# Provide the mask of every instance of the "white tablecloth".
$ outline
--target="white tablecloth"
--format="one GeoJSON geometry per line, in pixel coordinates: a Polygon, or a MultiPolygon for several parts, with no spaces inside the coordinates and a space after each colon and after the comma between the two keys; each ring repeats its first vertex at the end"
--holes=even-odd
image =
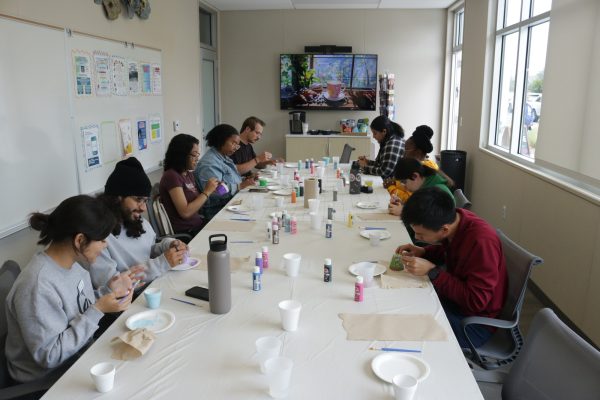
{"type": "MultiPolygon", "coordinates": [[[[357,261],[389,260],[396,246],[410,240],[400,221],[363,222],[356,218],[352,229],[346,226],[346,214],[366,212],[355,207],[358,201],[379,201],[378,213],[386,210],[389,197],[378,178],[366,177],[375,181],[375,194],[348,195],[348,187],[341,190],[338,202],[332,202],[331,188],[334,182],[331,169],[325,181],[326,192],[321,195],[321,214],[325,214],[329,205],[336,209],[332,239],[326,239],[324,225],[321,231],[311,230],[307,210],[303,208],[303,197],[293,206],[287,196],[285,208],[299,219],[297,236],[282,232],[279,246],[266,242],[265,222],[275,209],[275,200],[271,194],[241,193],[235,199],[243,198],[243,205],[252,206],[257,195],[263,197],[263,207],[246,216],[258,220],[250,233],[225,232],[229,241],[250,240],[255,243],[229,244],[232,257],[250,257],[250,262],[232,275],[232,310],[226,315],[213,315],[208,310],[208,303],[184,296],[184,291],[194,285],[207,286],[206,258],[199,269],[180,272],[172,271],[152,283],[163,290],[161,308],[172,311],[176,316],[175,324],[167,331],[160,333],[149,352],[136,361],[112,361],[110,340],[124,332],[126,317],[147,309],[142,295],[46,394],[43,399],[84,399],[99,398],[122,399],[269,399],[266,377],[261,374],[256,363],[255,340],[261,336],[274,335],[284,340],[283,354],[294,361],[289,399],[389,399],[393,397],[391,385],[379,379],[371,369],[371,360],[380,353],[368,347],[401,347],[423,350],[418,356],[432,368],[429,377],[420,384],[415,399],[483,399],[449,326],[435,292],[429,283],[427,288],[395,289],[367,288],[363,304],[354,301],[354,276],[348,272],[348,266],[357,261]],[[449,340],[440,342],[402,342],[348,341],[338,313],[365,313],[432,314],[448,333],[449,340]],[[117,366],[115,388],[104,396],[96,391],[88,373],[91,365],[110,360],[117,366]],[[299,301],[303,305],[298,332],[282,331],[277,303],[289,297],[299,301]],[[255,254],[264,244],[269,246],[271,267],[263,273],[261,292],[252,291],[252,269],[255,254]],[[361,226],[386,227],[393,237],[376,248],[358,234],[361,226]],[[295,251],[302,255],[301,273],[295,280],[287,277],[281,266],[282,254],[295,251]],[[323,283],[323,263],[325,256],[333,259],[333,283],[323,283]],[[172,297],[194,302],[198,307],[174,301],[172,297]]],[[[208,249],[208,236],[215,233],[209,224],[190,244],[191,256],[204,256],[208,249]]],[[[225,209],[214,218],[224,220],[242,217],[225,209]]]]}

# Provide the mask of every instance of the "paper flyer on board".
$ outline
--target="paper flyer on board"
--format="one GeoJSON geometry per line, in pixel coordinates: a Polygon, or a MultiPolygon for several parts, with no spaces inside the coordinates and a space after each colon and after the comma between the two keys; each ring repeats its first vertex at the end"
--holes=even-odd
{"type": "Polygon", "coordinates": [[[147,139],[146,120],[144,119],[138,119],[136,124],[137,126],[138,146],[139,150],[143,150],[147,148],[148,144],[147,139]]]}
{"type": "Polygon", "coordinates": [[[111,86],[110,61],[110,57],[107,53],[101,52],[94,52],[95,80],[95,87],[97,96],[111,96],[111,86]]]}
{"type": "Polygon", "coordinates": [[[117,56],[111,56],[112,78],[113,83],[112,94],[120,96],[126,96],[128,93],[128,77],[127,64],[125,59],[121,57],[117,56]]]}
{"type": "Polygon", "coordinates": [[[152,143],[159,142],[162,138],[162,132],[161,119],[159,115],[151,115],[149,118],[149,124],[151,131],[151,141],[152,143]]]}
{"type": "Polygon", "coordinates": [[[76,87],[76,95],[79,97],[86,97],[92,95],[92,83],[91,60],[90,55],[84,52],[78,51],[73,51],[73,64],[75,71],[75,75],[74,75],[76,87]]]}
{"type": "Polygon", "coordinates": [[[152,64],[152,93],[155,95],[160,95],[161,93],[162,87],[161,70],[161,66],[158,64],[152,64]]]}
{"type": "Polygon", "coordinates": [[[95,124],[90,125],[86,126],[80,128],[82,136],[82,141],[84,150],[85,162],[85,170],[87,171],[99,167],[102,163],[101,158],[101,154],[99,142],[99,126],[95,124]]]}
{"type": "Polygon", "coordinates": [[[129,95],[135,95],[139,94],[140,90],[139,69],[139,64],[135,61],[130,60],[128,63],[129,90],[129,95]]]}
{"type": "Polygon", "coordinates": [[[145,94],[151,94],[152,92],[152,84],[151,69],[151,65],[147,63],[142,63],[141,65],[142,79],[142,93],[145,94]]]}
{"type": "Polygon", "coordinates": [[[123,156],[130,156],[133,152],[133,142],[131,126],[131,119],[121,119],[118,124],[121,135],[123,146],[123,156]]]}

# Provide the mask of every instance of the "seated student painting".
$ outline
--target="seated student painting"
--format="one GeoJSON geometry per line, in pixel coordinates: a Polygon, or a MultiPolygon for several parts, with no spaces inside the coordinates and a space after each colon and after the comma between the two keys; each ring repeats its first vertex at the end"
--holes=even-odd
{"type": "Polygon", "coordinates": [[[209,220],[220,211],[235,194],[246,187],[256,184],[253,176],[243,177],[239,174],[236,166],[230,157],[232,156],[239,147],[240,137],[239,133],[233,126],[226,124],[222,124],[214,127],[206,136],[207,144],[209,148],[197,164],[194,174],[196,179],[196,183],[200,190],[205,190],[211,178],[214,177],[221,183],[225,185],[227,192],[222,194],[217,193],[213,193],[210,197],[207,205],[202,208],[203,215],[209,220]]]}
{"type": "Polygon", "coordinates": [[[240,140],[239,147],[230,157],[234,163],[240,175],[246,175],[250,173],[253,168],[262,169],[269,165],[274,165],[277,161],[273,159],[270,152],[265,151],[258,155],[255,152],[252,145],[261,139],[264,127],[266,126],[265,122],[256,117],[252,116],[245,119],[240,130],[240,140]]]}
{"type": "MultiPolygon", "coordinates": [[[[437,293],[455,335],[462,348],[469,347],[461,323],[462,319],[469,316],[475,316],[495,318],[500,312],[507,298],[508,281],[504,255],[501,242],[492,226],[468,210],[456,209],[450,195],[438,187],[431,187],[416,191],[404,205],[401,216],[403,223],[414,230],[417,239],[432,244],[424,247],[419,247],[412,244],[405,244],[398,247],[396,253],[400,254],[406,271],[416,276],[428,275],[437,293]]],[[[493,331],[484,326],[471,325],[466,328],[475,347],[483,345],[491,336],[493,331]]]]}
{"type": "Polygon", "coordinates": [[[147,281],[151,281],[165,273],[171,268],[182,263],[187,249],[186,245],[178,240],[171,238],[165,238],[160,243],[156,243],[156,234],[150,224],[143,216],[151,190],[151,183],[140,162],[134,157],[130,157],[117,163],[113,171],[106,181],[104,192],[97,197],[105,204],[116,221],[114,226],[106,240],[107,246],[91,266],[90,271],[92,282],[95,288],[105,286],[108,281],[117,274],[129,272],[138,274],[138,279],[142,277],[147,281]]]}
{"type": "MultiPolygon", "coordinates": [[[[448,180],[437,171],[427,166],[415,159],[407,158],[403,158],[398,162],[394,178],[400,182],[407,192],[411,194],[422,188],[426,188],[435,186],[440,188],[450,196],[454,203],[454,198],[448,186],[448,180]]],[[[392,198],[388,207],[388,212],[393,215],[400,216],[402,209],[404,203],[397,198],[392,198]]]]}
{"type": "Polygon", "coordinates": [[[78,353],[89,344],[104,313],[124,311],[130,305],[133,293],[131,281],[126,275],[110,283],[112,291],[96,299],[88,271],[82,267],[81,263],[92,263],[106,246],[106,239],[115,225],[115,219],[102,202],[89,196],[81,195],[65,199],[51,214],[33,213],[29,221],[31,227],[41,232],[38,244],[47,245],[46,249],[37,253],[19,275],[6,299],[7,336],[5,351],[10,376],[17,382],[28,382],[40,379],[62,365],[68,365],[78,353]]]}
{"type": "Polygon", "coordinates": [[[194,172],[200,156],[199,149],[199,140],[193,136],[186,134],[178,134],[172,138],[166,153],[164,163],[164,172],[159,183],[160,198],[168,215],[173,228],[176,233],[188,233],[193,237],[202,229],[206,221],[201,214],[210,202],[209,197],[213,194],[219,183],[214,175],[207,176],[205,183],[199,192],[194,176],[194,172]]]}
{"type": "Polygon", "coordinates": [[[385,179],[392,177],[394,173],[398,160],[403,157],[405,144],[403,139],[404,133],[402,127],[385,116],[378,116],[372,122],[370,126],[373,136],[380,144],[379,152],[375,160],[370,160],[365,156],[359,156],[358,161],[359,165],[362,169],[364,174],[371,175],[377,175],[385,179]]]}

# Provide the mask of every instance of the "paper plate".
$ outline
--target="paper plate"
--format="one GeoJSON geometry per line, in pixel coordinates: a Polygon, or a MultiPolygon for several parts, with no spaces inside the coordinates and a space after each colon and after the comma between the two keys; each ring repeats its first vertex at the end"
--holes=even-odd
{"type": "Polygon", "coordinates": [[[410,375],[420,382],[427,378],[430,372],[430,366],[421,359],[410,355],[399,353],[385,353],[377,356],[373,359],[371,365],[374,372],[379,378],[391,384],[392,380],[395,375],[402,374],[410,375]]]}
{"type": "Polygon", "coordinates": [[[151,310],[138,313],[131,316],[126,320],[126,326],[131,330],[145,328],[155,333],[159,333],[167,330],[175,323],[175,315],[170,311],[159,309],[151,310]]]}
{"type": "Polygon", "coordinates": [[[283,189],[283,186],[277,185],[271,185],[267,186],[267,189],[271,191],[274,191],[283,189]]]}
{"type": "Polygon", "coordinates": [[[249,213],[250,211],[248,208],[241,205],[232,205],[234,206],[229,206],[228,205],[227,210],[232,212],[235,213],[242,214],[249,213]]]}
{"type": "Polygon", "coordinates": [[[357,204],[356,202],[356,207],[363,209],[374,209],[378,208],[378,202],[358,202],[357,204]]]}
{"type": "Polygon", "coordinates": [[[278,190],[271,192],[275,195],[284,196],[290,196],[291,194],[291,189],[284,189],[280,190],[278,190]]]}
{"type": "Polygon", "coordinates": [[[183,271],[191,269],[199,266],[200,265],[200,261],[198,258],[188,257],[188,261],[186,263],[180,264],[172,268],[171,267],[171,271],[183,271]]]}
{"type": "Polygon", "coordinates": [[[370,235],[374,233],[378,233],[380,235],[380,239],[382,240],[389,239],[391,236],[390,232],[386,230],[361,230],[360,233],[361,236],[367,239],[370,239],[370,235]]]}
{"type": "Polygon", "coordinates": [[[297,168],[298,164],[296,163],[286,163],[285,166],[287,168],[297,168]]]}
{"type": "MultiPolygon", "coordinates": [[[[360,275],[360,273],[362,269],[367,264],[373,264],[373,263],[367,262],[361,262],[350,265],[348,269],[350,273],[356,276],[360,275]]],[[[375,268],[373,276],[377,276],[382,274],[386,272],[386,268],[383,264],[375,263],[375,268]]]]}

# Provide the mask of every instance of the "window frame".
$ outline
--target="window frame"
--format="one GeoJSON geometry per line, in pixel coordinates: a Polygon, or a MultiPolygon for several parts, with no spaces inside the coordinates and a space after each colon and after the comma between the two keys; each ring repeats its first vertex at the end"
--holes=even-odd
{"type": "MultiPolygon", "coordinates": [[[[460,94],[455,97],[453,90],[455,85],[456,79],[461,80],[462,66],[459,75],[456,70],[456,58],[458,53],[462,53],[464,38],[464,28],[465,6],[464,1],[458,1],[448,8],[447,25],[447,47],[446,68],[444,106],[441,145],[441,150],[447,149],[452,150],[457,148],[458,137],[458,133],[460,125],[460,94]],[[453,132],[453,119],[456,118],[456,130],[453,132]]],[[[461,56],[461,65],[462,63],[462,54],[461,56]]]]}

